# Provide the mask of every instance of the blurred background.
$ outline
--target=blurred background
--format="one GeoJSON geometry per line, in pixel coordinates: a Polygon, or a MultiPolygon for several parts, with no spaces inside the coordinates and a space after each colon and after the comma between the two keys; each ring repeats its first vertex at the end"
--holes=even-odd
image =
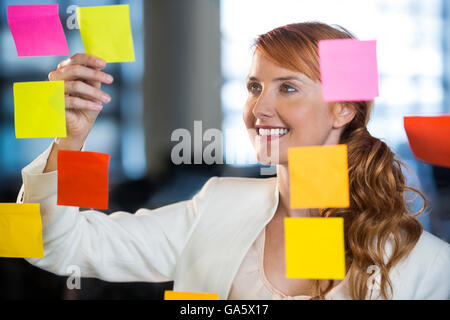
{"type": "MultiPolygon", "coordinates": [[[[120,210],[134,212],[140,207],[153,208],[191,198],[211,176],[233,176],[260,177],[260,171],[240,114],[246,98],[245,82],[252,55],[252,44],[257,35],[284,24],[314,20],[344,26],[362,40],[376,39],[380,80],[380,97],[376,99],[369,130],[375,136],[384,140],[413,171],[405,173],[410,184],[425,193],[432,203],[432,210],[419,218],[425,229],[446,241],[450,241],[450,169],[430,165],[416,160],[411,153],[403,126],[403,116],[412,114],[431,115],[450,113],[450,0],[240,0],[175,0],[83,1],[7,0],[0,4],[0,202],[15,202],[21,183],[21,169],[49,146],[53,139],[15,139],[14,127],[13,82],[43,81],[64,57],[18,57],[6,17],[6,5],[57,3],[71,54],[84,51],[79,31],[71,28],[76,6],[107,5],[129,3],[136,61],[132,63],[109,64],[105,70],[115,77],[115,84],[103,88],[113,99],[103,110],[86,143],[86,150],[110,154],[110,203],[108,213],[120,210]],[[170,159],[172,147],[179,142],[171,142],[171,132],[180,127],[193,132],[194,120],[201,120],[203,132],[210,128],[221,129],[224,135],[224,165],[174,165],[170,159]]],[[[0,299],[162,299],[164,290],[172,289],[172,283],[110,283],[95,279],[81,279],[81,289],[67,289],[65,277],[60,277],[34,267],[22,259],[0,258],[0,299]]],[[[414,205],[420,209],[420,201],[414,205]]]]}

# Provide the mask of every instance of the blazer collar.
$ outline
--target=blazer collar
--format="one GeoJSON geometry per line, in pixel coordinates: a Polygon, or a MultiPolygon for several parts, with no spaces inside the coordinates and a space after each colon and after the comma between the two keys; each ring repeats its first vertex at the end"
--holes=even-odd
{"type": "Polygon", "coordinates": [[[243,215],[247,218],[241,223],[247,223],[254,226],[246,233],[242,233],[237,241],[242,244],[236,250],[235,259],[231,261],[229,270],[222,279],[223,285],[220,286],[219,297],[221,299],[227,299],[234,279],[249,249],[256,239],[273,217],[277,209],[279,200],[279,192],[277,178],[266,178],[260,180],[266,180],[267,185],[267,189],[254,199],[254,206],[259,209],[254,211],[252,215],[243,215]]]}
{"type": "Polygon", "coordinates": [[[279,198],[277,181],[275,177],[260,179],[236,178],[220,178],[215,187],[215,191],[210,200],[208,206],[199,219],[180,257],[175,277],[175,285],[174,290],[181,291],[190,291],[218,293],[220,299],[227,299],[230,288],[237,272],[247,252],[259,234],[272,218],[277,208],[279,198]]]}

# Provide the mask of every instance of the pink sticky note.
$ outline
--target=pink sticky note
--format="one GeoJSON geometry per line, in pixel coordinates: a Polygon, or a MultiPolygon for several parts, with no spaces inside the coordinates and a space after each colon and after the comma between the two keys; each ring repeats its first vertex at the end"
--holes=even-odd
{"type": "Polygon", "coordinates": [[[379,95],[378,76],[378,71],[376,55],[376,41],[363,41],[352,39],[339,39],[337,40],[322,40],[318,43],[319,48],[320,70],[321,74],[323,99],[326,101],[359,101],[372,100],[379,95]]]}
{"type": "Polygon", "coordinates": [[[44,5],[7,5],[7,15],[8,23],[14,39],[18,56],[50,56],[69,55],[69,52],[66,39],[58,13],[58,4],[48,4],[44,5]]]}

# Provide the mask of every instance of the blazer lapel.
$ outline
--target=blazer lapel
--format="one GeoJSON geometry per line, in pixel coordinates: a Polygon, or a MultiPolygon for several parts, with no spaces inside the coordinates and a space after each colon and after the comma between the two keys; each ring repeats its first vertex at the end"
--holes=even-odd
{"type": "Polygon", "coordinates": [[[214,193],[206,209],[201,214],[193,230],[179,259],[176,270],[174,290],[183,291],[219,293],[219,299],[227,299],[232,283],[242,261],[250,247],[258,235],[272,218],[278,205],[278,190],[276,178],[255,179],[243,178],[221,178],[218,182],[214,193]]]}

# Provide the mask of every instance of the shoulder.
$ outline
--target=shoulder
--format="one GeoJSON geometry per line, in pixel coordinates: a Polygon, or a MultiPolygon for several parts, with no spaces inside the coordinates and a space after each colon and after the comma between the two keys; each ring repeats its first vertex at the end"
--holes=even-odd
{"type": "MultiPolygon", "coordinates": [[[[236,194],[247,191],[258,192],[271,192],[275,190],[276,184],[276,177],[266,178],[252,178],[230,177],[212,177],[206,182],[201,191],[210,193],[214,192],[224,192],[236,194]]],[[[248,192],[246,195],[248,196],[248,192]]]]}
{"type": "Polygon", "coordinates": [[[424,231],[410,254],[395,267],[396,271],[396,277],[398,280],[398,294],[397,298],[401,299],[407,296],[411,299],[450,299],[450,244],[427,232],[424,231]]]}
{"type": "Polygon", "coordinates": [[[450,245],[446,242],[424,230],[412,253],[421,258],[427,257],[430,258],[437,258],[439,257],[444,258],[444,257],[448,259],[450,256],[450,245]]]}
{"type": "Polygon", "coordinates": [[[424,276],[431,276],[434,274],[443,276],[445,274],[446,278],[441,280],[446,280],[450,286],[450,245],[446,242],[424,230],[420,238],[410,255],[411,260],[421,266],[421,271],[424,276]]]}
{"type": "Polygon", "coordinates": [[[410,254],[409,258],[411,267],[413,264],[420,266],[419,271],[421,275],[426,278],[444,276],[446,277],[440,280],[446,281],[450,288],[450,245],[446,242],[426,231],[424,231],[410,254]]]}
{"type": "Polygon", "coordinates": [[[248,208],[253,208],[255,212],[269,210],[277,201],[278,193],[276,177],[270,178],[247,178],[225,177],[212,177],[207,181],[199,192],[193,198],[194,202],[200,211],[204,212],[208,212],[208,217],[212,217],[216,215],[221,215],[225,211],[230,218],[234,215],[240,216],[244,212],[248,212],[248,208]]]}

